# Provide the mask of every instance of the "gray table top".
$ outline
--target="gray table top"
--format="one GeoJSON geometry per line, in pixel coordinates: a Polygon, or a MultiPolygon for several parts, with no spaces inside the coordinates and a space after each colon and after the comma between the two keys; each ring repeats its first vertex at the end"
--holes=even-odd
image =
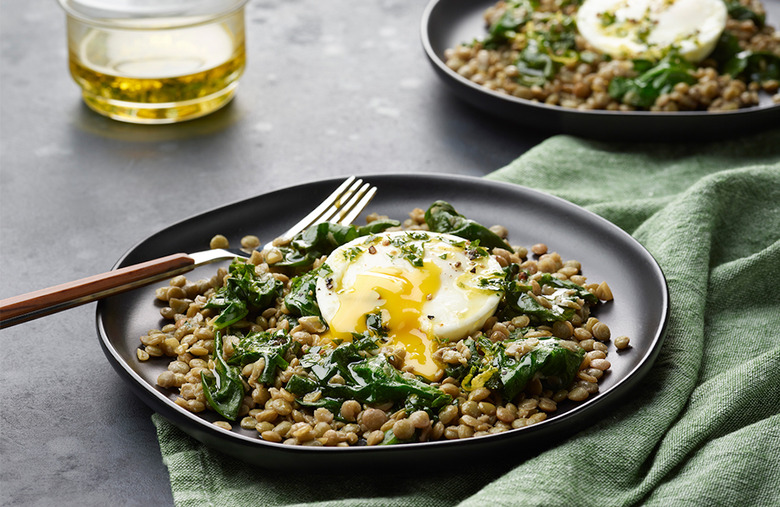
{"type": "MultiPolygon", "coordinates": [[[[547,134],[515,126],[486,115],[459,101],[435,76],[421,49],[418,26],[426,1],[382,0],[343,0],[339,2],[251,0],[247,9],[248,66],[233,104],[211,116],[175,126],[138,126],[111,121],[88,110],[68,72],[64,14],[53,0],[3,0],[0,22],[2,55],[0,62],[0,299],[105,271],[135,243],[171,223],[216,206],[302,182],[351,174],[423,172],[482,176],[501,167],[544,139],[547,134]]],[[[3,367],[0,371],[0,504],[24,505],[81,504],[166,505],[173,500],[148,409],[114,372],[97,344],[94,303],[2,331],[3,367]]],[[[780,10],[780,2],[769,1],[771,10],[780,10]]]]}

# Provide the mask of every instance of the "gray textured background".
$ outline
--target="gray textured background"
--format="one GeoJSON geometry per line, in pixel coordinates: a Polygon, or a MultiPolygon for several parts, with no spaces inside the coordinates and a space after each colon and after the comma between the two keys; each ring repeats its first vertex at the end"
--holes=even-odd
{"type": "MultiPolygon", "coordinates": [[[[163,227],[204,210],[300,182],[356,173],[437,172],[482,176],[514,159],[547,135],[493,119],[458,101],[438,80],[426,60],[419,41],[419,26],[424,0],[251,0],[247,8],[248,66],[233,104],[208,118],[173,126],[138,126],[115,122],[92,113],[81,103],[79,90],[68,74],[64,14],[54,0],[2,0],[0,20],[0,299],[104,271],[135,243],[163,227]]],[[[166,468],[162,463],[149,408],[136,399],[107,363],[96,339],[93,304],[1,331],[3,348],[0,378],[0,503],[11,505],[163,505],[172,503],[166,468]]],[[[777,20],[780,1],[766,0],[777,20]]]]}

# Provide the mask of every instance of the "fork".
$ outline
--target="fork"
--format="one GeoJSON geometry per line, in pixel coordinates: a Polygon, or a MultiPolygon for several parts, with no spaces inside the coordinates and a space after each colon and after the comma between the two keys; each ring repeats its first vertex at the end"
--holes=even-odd
{"type": "MultiPolygon", "coordinates": [[[[223,260],[248,257],[247,252],[236,249],[213,249],[192,253],[179,253],[137,264],[25,294],[0,301],[0,329],[8,327],[159,281],[191,270],[199,266],[223,260]]],[[[295,235],[309,227],[327,221],[349,226],[375,196],[377,188],[352,175],[307,215],[275,240],[266,244],[262,249],[269,249],[277,242],[281,244],[291,241],[295,235]]]]}

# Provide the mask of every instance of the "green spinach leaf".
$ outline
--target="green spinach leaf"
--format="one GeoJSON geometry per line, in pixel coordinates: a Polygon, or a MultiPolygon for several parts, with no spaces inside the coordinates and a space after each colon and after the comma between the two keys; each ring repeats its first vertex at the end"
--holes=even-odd
{"type": "Polygon", "coordinates": [[[210,298],[204,308],[218,309],[220,313],[213,323],[214,329],[222,329],[229,326],[242,319],[249,313],[250,309],[260,309],[270,306],[281,293],[283,284],[268,273],[256,273],[254,265],[236,260],[229,267],[229,276],[226,281],[225,285],[217,290],[214,296],[210,298]]]}
{"type": "Polygon", "coordinates": [[[549,273],[543,273],[539,279],[538,283],[542,286],[548,285],[548,286],[573,292],[572,296],[583,299],[585,301],[592,304],[596,304],[599,302],[598,297],[583,287],[568,280],[562,280],[553,276],[549,273]]]}
{"type": "Polygon", "coordinates": [[[391,427],[385,433],[383,441],[376,445],[393,445],[413,441],[411,440],[403,441],[396,437],[391,427]]]}
{"type": "Polygon", "coordinates": [[[232,365],[243,366],[250,363],[254,363],[262,357],[266,362],[262,373],[258,378],[259,382],[269,385],[273,385],[277,369],[282,370],[286,369],[289,364],[283,357],[291,348],[296,351],[299,344],[291,339],[289,335],[282,330],[272,333],[266,331],[250,333],[241,338],[232,355],[227,362],[232,365]]]}
{"type": "Polygon", "coordinates": [[[316,291],[317,281],[322,274],[327,272],[327,268],[321,267],[317,269],[307,272],[292,279],[290,291],[284,298],[285,305],[290,311],[292,315],[300,317],[303,316],[315,316],[322,317],[316,296],[316,291]]]}
{"type": "Polygon", "coordinates": [[[747,51],[742,51],[736,55],[724,65],[723,71],[735,78],[742,78],[748,82],[762,82],[770,80],[780,80],[780,57],[771,52],[747,51]]]}
{"type": "Polygon", "coordinates": [[[299,268],[311,266],[318,257],[330,254],[334,249],[359,237],[381,232],[391,227],[399,226],[400,222],[393,220],[377,220],[365,226],[357,227],[353,225],[347,226],[329,222],[325,222],[311,226],[294,237],[290,245],[279,248],[283,258],[273,266],[282,267],[299,268]]]}
{"type": "Polygon", "coordinates": [[[737,38],[735,35],[728,31],[724,31],[720,36],[716,45],[709,57],[717,62],[720,72],[724,73],[723,69],[726,63],[742,51],[737,38]]]}
{"type": "MultiPolygon", "coordinates": [[[[569,320],[575,313],[573,309],[553,305],[550,309],[540,303],[532,296],[530,292],[526,291],[521,293],[517,299],[513,299],[510,304],[505,307],[515,312],[513,316],[522,315],[526,315],[530,318],[532,322],[543,323],[548,323],[569,320]]],[[[512,312],[505,312],[504,316],[512,315],[512,312]]]]}
{"type": "Polygon", "coordinates": [[[525,389],[528,382],[537,375],[547,383],[551,389],[561,389],[570,385],[578,371],[585,353],[582,349],[576,352],[560,345],[560,340],[553,338],[544,338],[539,340],[539,345],[529,352],[517,359],[513,356],[506,354],[504,344],[497,345],[495,357],[493,364],[498,370],[498,376],[501,382],[504,399],[511,400],[525,389]]]}
{"type": "Polygon", "coordinates": [[[364,351],[377,348],[376,341],[371,336],[365,336],[352,342],[343,343],[334,348],[312,347],[309,353],[302,358],[301,365],[309,371],[307,377],[293,376],[287,384],[286,389],[299,397],[298,401],[301,405],[315,407],[325,407],[337,413],[342,401],[354,399],[362,403],[377,404],[392,402],[399,406],[410,405],[427,411],[432,415],[437,414],[439,409],[452,402],[452,398],[435,387],[416,378],[408,378],[390,364],[383,353],[373,356],[364,351]],[[321,396],[317,401],[309,402],[302,398],[313,391],[321,391],[321,396]],[[343,384],[328,382],[337,374],[344,380],[343,384]]]}
{"type": "Polygon", "coordinates": [[[650,108],[662,94],[671,92],[676,84],[682,82],[692,84],[696,82],[696,78],[692,75],[693,65],[680,56],[677,51],[670,51],[666,56],[653,65],[651,61],[639,59],[634,60],[634,69],[641,74],[635,78],[619,77],[613,78],[609,85],[608,90],[609,95],[625,104],[637,107],[650,108]]]}
{"type": "Polygon", "coordinates": [[[504,13],[494,22],[488,26],[488,35],[483,41],[484,48],[494,49],[512,40],[517,33],[521,31],[523,26],[532,19],[533,12],[539,5],[539,0],[522,0],[507,3],[504,13]]]}
{"type": "Polygon", "coordinates": [[[724,31],[710,57],[716,61],[720,72],[749,82],[755,81],[760,82],[771,80],[780,80],[780,57],[771,52],[743,50],[740,46],[737,37],[731,33],[724,31]]]}
{"type": "Polygon", "coordinates": [[[516,64],[519,74],[517,81],[524,86],[542,86],[548,81],[552,79],[558,71],[558,67],[549,54],[536,39],[530,39],[525,47],[521,52],[518,60],[516,64]]]}
{"type": "Polygon", "coordinates": [[[552,294],[533,297],[531,285],[522,283],[517,280],[508,280],[505,284],[505,293],[499,308],[498,313],[502,319],[510,320],[515,316],[526,315],[536,324],[570,320],[575,312],[570,302],[581,304],[580,299],[588,303],[594,304],[598,303],[598,298],[586,289],[569,281],[560,280],[545,272],[538,281],[541,286],[547,285],[556,289],[552,294]],[[540,303],[538,298],[544,298],[550,305],[540,303]]]}
{"type": "Polygon", "coordinates": [[[240,371],[237,367],[229,366],[222,356],[222,338],[218,331],[215,336],[214,347],[215,368],[208,372],[204,369],[201,373],[201,380],[205,397],[210,406],[218,413],[229,420],[235,420],[243,401],[244,389],[240,371]]]}
{"type": "Polygon", "coordinates": [[[553,26],[547,31],[534,30],[526,32],[527,38],[526,45],[519,55],[516,65],[519,73],[516,81],[525,86],[542,86],[556,75],[563,64],[589,58],[593,54],[581,55],[576,50],[576,39],[577,33],[576,24],[573,17],[562,15],[554,18],[551,22],[553,26]]]}
{"type": "Polygon", "coordinates": [[[754,23],[759,29],[763,27],[765,23],[765,13],[758,13],[743,4],[738,0],[724,0],[727,8],[728,16],[734,19],[742,21],[749,20],[753,21],[754,23]]]}
{"type": "Polygon", "coordinates": [[[433,203],[425,212],[425,220],[430,230],[435,232],[451,234],[472,241],[479,241],[479,245],[486,248],[503,248],[511,252],[512,248],[500,237],[489,229],[473,220],[467,218],[457,212],[451,204],[440,200],[433,203]]]}
{"type": "MultiPolygon", "coordinates": [[[[470,343],[469,347],[472,353],[468,366],[469,372],[463,377],[454,377],[461,379],[461,385],[467,390],[472,390],[478,387],[486,387],[500,392],[506,401],[511,400],[524,390],[531,379],[538,377],[551,389],[560,389],[570,385],[578,371],[585,351],[581,349],[573,350],[563,346],[557,338],[540,338],[537,346],[518,358],[506,353],[506,348],[513,342],[520,339],[521,333],[514,333],[511,338],[503,342],[494,343],[484,337],[470,343]]],[[[461,374],[464,370],[458,370],[454,373],[461,374]]]]}

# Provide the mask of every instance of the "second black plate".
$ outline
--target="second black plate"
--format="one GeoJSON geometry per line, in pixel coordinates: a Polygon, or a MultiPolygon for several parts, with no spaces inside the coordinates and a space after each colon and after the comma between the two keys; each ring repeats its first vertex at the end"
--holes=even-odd
{"type": "Polygon", "coordinates": [[[424,11],[421,27],[422,45],[435,71],[458,96],[480,109],[528,127],[550,132],[566,133],[607,140],[631,140],[636,141],[710,139],[736,136],[777,125],[780,120],[780,104],[776,104],[765,94],[759,106],[728,112],[709,112],[703,111],[670,113],[648,112],[584,111],[548,105],[495,92],[466,79],[446,66],[445,50],[487,35],[483,14],[496,0],[432,0],[424,11]]]}

